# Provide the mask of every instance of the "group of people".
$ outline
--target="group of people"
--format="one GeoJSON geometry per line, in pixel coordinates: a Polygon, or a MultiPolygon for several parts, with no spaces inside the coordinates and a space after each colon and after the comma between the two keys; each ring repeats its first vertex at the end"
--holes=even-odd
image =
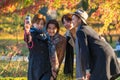
{"type": "Polygon", "coordinates": [[[116,56],[112,47],[97,34],[92,28],[88,26],[86,21],[88,17],[88,14],[84,11],[79,9],[74,12],[75,13],[70,14],[70,13],[63,15],[61,20],[63,24],[67,30],[65,34],[65,36],[60,35],[59,30],[60,29],[59,24],[57,20],[53,19],[49,20],[46,24],[45,16],[39,13],[34,16],[32,20],[32,24],[28,23],[25,23],[25,30],[24,39],[28,46],[30,54],[29,55],[28,77],[28,80],[56,80],[61,65],[64,58],[65,56],[64,69],[64,74],[70,74],[73,78],[74,51],[76,54],[76,79],[79,80],[113,80],[120,75],[120,67],[116,56]]]}

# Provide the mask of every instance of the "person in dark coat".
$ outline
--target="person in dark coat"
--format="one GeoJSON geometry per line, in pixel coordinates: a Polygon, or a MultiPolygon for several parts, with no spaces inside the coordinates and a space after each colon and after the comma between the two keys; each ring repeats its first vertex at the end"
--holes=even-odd
{"type": "Polygon", "coordinates": [[[120,74],[120,67],[117,58],[113,49],[108,43],[100,38],[97,32],[95,32],[92,28],[88,26],[86,21],[88,17],[88,15],[85,11],[78,9],[78,10],[74,12],[72,18],[73,25],[76,29],[77,27],[76,34],[76,65],[76,71],[77,79],[79,80],[83,80],[87,78],[89,80],[114,80],[116,75],[117,78],[120,74]]]}
{"type": "Polygon", "coordinates": [[[44,36],[44,31],[42,30],[45,24],[45,18],[44,16],[40,14],[36,14],[33,18],[32,23],[32,28],[30,28],[30,24],[26,23],[25,24],[25,32],[24,39],[28,46],[30,54],[29,52],[29,58],[28,73],[28,80],[50,80],[51,74],[51,67],[50,63],[49,54],[48,41],[46,36],[44,36]]]}
{"type": "Polygon", "coordinates": [[[74,60],[74,46],[75,48],[74,44],[75,42],[74,41],[74,37],[73,36],[75,33],[75,28],[73,28],[72,21],[72,14],[68,13],[62,16],[62,21],[61,19],[62,23],[66,29],[65,38],[66,36],[66,52],[65,59],[64,70],[64,74],[69,75],[73,78],[73,74],[74,60]]]}

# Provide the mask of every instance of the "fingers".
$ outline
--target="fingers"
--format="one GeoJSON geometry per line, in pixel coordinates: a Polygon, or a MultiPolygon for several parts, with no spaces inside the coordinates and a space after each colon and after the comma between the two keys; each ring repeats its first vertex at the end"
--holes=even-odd
{"type": "Polygon", "coordinates": [[[53,76],[52,78],[51,76],[50,80],[54,80],[53,76]]]}
{"type": "Polygon", "coordinates": [[[25,24],[24,26],[26,34],[27,33],[29,33],[30,29],[30,24],[25,24]]]}
{"type": "Polygon", "coordinates": [[[86,73],[86,80],[89,80],[90,78],[90,73],[86,73]]]}
{"type": "Polygon", "coordinates": [[[30,29],[31,24],[30,26],[30,24],[26,24],[24,25],[25,29],[30,29]]]}
{"type": "Polygon", "coordinates": [[[30,35],[28,38],[28,43],[32,42],[32,37],[30,35]]]}
{"type": "Polygon", "coordinates": [[[56,76],[56,72],[52,70],[52,74],[55,78],[56,76]]]}

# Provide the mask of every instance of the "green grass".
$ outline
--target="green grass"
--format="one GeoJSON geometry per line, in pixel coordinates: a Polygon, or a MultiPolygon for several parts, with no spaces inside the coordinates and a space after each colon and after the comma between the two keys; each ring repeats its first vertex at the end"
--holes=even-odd
{"type": "MultiPolygon", "coordinates": [[[[0,67],[0,71],[5,71],[1,74],[0,75],[0,80],[27,80],[27,71],[28,65],[27,67],[27,62],[14,62],[0,61],[1,65],[0,67]]],[[[63,74],[63,70],[64,64],[62,64],[60,68],[60,70],[58,74],[57,80],[76,80],[75,77],[75,65],[74,68],[74,78],[73,79],[69,76],[67,76],[63,74]]],[[[116,80],[120,80],[120,77],[116,79],[116,80]]]]}
{"type": "MultiPolygon", "coordinates": [[[[0,61],[0,80],[27,80],[27,73],[28,63],[26,62],[20,61],[22,62],[16,62],[4,61],[0,61]]],[[[27,56],[29,53],[28,49],[25,42],[24,43],[23,39],[20,39],[18,40],[14,38],[13,40],[13,38],[9,39],[2,39],[4,38],[0,39],[0,56],[3,55],[9,56],[12,55],[18,55],[27,56]]],[[[75,80],[75,66],[74,69],[74,77],[73,79],[69,76],[63,74],[63,69],[64,65],[62,64],[58,75],[57,80],[75,80]]],[[[115,48],[115,40],[112,44],[111,42],[112,47],[115,48]]],[[[117,79],[115,80],[120,80],[120,77],[117,79]]]]}
{"type": "Polygon", "coordinates": [[[75,71],[75,64],[74,66],[74,70],[73,79],[68,75],[66,75],[63,73],[64,65],[63,63],[60,68],[60,70],[58,74],[57,80],[75,80],[75,74],[76,76],[75,71]]]}
{"type": "Polygon", "coordinates": [[[10,77],[6,77],[4,78],[0,78],[0,80],[27,80],[27,78],[25,77],[15,77],[17,78],[10,77]]]}
{"type": "Polygon", "coordinates": [[[115,48],[116,44],[115,40],[114,43],[113,41],[110,45],[114,48],[115,48]]]}
{"type": "Polygon", "coordinates": [[[6,39],[1,39],[0,42],[0,57],[2,55],[6,56],[10,54],[14,55],[18,55],[27,56],[29,53],[26,43],[22,40],[6,39]]]}
{"type": "MultiPolygon", "coordinates": [[[[26,80],[27,74],[28,63],[26,62],[18,62],[14,61],[16,62],[4,61],[0,61],[0,66],[1,64],[0,69],[0,80],[26,80]]],[[[12,51],[14,54],[14,55],[18,53],[14,51],[17,51],[17,49],[19,53],[19,50],[21,50],[20,54],[24,56],[26,56],[30,53],[29,52],[26,46],[26,43],[22,40],[16,41],[18,40],[12,39],[1,39],[0,42],[0,57],[1,55],[5,55],[8,56],[12,51]]],[[[58,75],[57,80],[62,80],[60,79],[65,80],[73,80],[68,76],[63,74],[63,69],[64,65],[62,64],[58,75]]],[[[75,78],[75,73],[74,75],[74,80],[75,78]]]]}
{"type": "Polygon", "coordinates": [[[0,69],[0,76],[3,77],[26,77],[27,75],[27,65],[28,67],[27,62],[21,62],[23,61],[18,62],[18,61],[13,62],[7,61],[0,61],[0,66],[1,64],[0,69]]]}
{"type": "MultiPolygon", "coordinates": [[[[0,80],[26,80],[27,78],[27,73],[28,65],[27,67],[28,63],[26,62],[16,62],[18,61],[14,62],[4,61],[0,61],[1,64],[0,69],[1,73],[0,71],[0,80]]],[[[63,69],[64,65],[62,63],[60,70],[58,74],[57,80],[62,80],[60,79],[65,80],[75,80],[75,67],[74,70],[74,79],[73,79],[69,76],[64,75],[63,73],[63,69]]]]}

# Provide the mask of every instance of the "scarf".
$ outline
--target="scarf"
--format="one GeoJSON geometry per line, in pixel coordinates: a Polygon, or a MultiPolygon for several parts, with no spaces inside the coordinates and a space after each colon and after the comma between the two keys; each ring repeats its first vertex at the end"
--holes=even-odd
{"type": "Polygon", "coordinates": [[[50,58],[52,69],[55,69],[53,70],[57,71],[59,67],[59,63],[57,54],[56,47],[57,43],[60,42],[61,39],[58,37],[61,35],[57,34],[52,38],[51,39],[50,52],[49,56],[50,54],[50,58]]]}
{"type": "MultiPolygon", "coordinates": [[[[76,44],[75,48],[76,46],[76,78],[79,79],[83,79],[81,78],[85,76],[84,75],[82,69],[81,56],[82,53],[81,52],[78,40],[78,37],[76,36],[75,46],[76,44]]],[[[79,26],[77,30],[78,31],[81,26],[79,26]]]]}

